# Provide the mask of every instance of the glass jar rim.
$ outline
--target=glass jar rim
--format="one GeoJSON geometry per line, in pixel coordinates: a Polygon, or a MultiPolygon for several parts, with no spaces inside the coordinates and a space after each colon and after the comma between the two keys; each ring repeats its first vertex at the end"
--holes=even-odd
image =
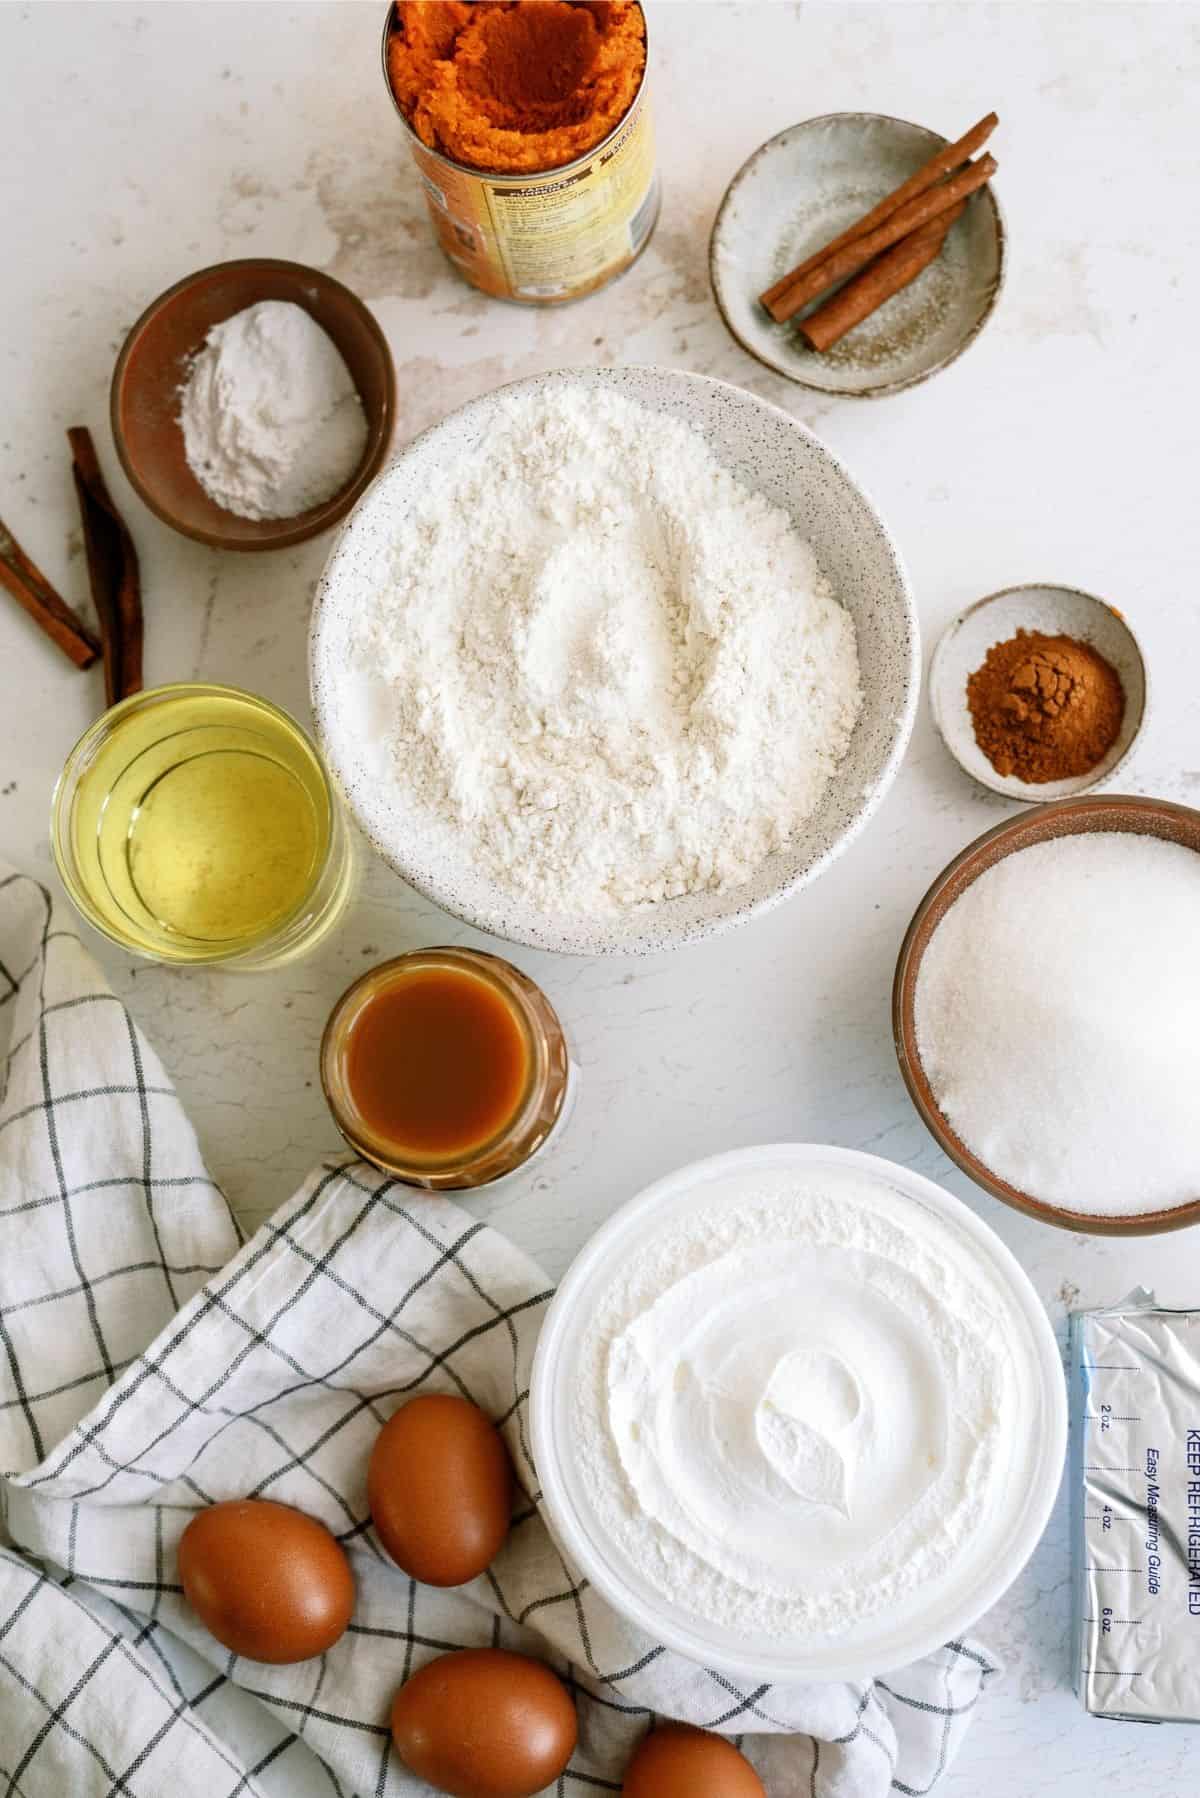
{"type": "Polygon", "coordinates": [[[398,1180],[428,1189],[462,1189],[489,1184],[523,1163],[540,1147],[562,1117],[569,1069],[564,1038],[557,1014],[537,984],[511,963],[486,951],[452,945],[437,945],[405,952],[378,964],[355,979],[337,1000],[324,1029],[319,1054],[320,1076],[325,1097],[340,1133],[354,1151],[398,1180]],[[508,1119],[487,1139],[456,1154],[422,1157],[404,1154],[370,1128],[353,1103],[344,1074],[343,1055],[355,1022],[371,995],[424,968],[457,970],[466,978],[482,980],[501,996],[523,1032],[529,1051],[529,1067],[521,1097],[508,1119]],[[551,1113],[546,1128],[538,1135],[535,1127],[549,1099],[551,1113]]]}
{"type": "Polygon", "coordinates": [[[324,880],[337,845],[338,796],[322,756],[311,734],[286,709],[252,691],[229,684],[187,680],[143,688],[112,705],[91,722],[71,746],[51,794],[50,839],[56,870],[74,907],[103,937],[129,952],[143,954],[167,964],[181,966],[220,965],[251,955],[289,929],[324,880]],[[300,741],[317,776],[330,825],[325,851],[296,902],[282,915],[240,941],[232,955],[224,943],[214,942],[211,954],[180,953],[165,932],[152,949],[145,949],[110,925],[74,873],[76,855],[72,835],[73,804],[79,781],[94,756],[125,719],[150,705],[185,697],[230,699],[242,702],[283,724],[300,741]]]}

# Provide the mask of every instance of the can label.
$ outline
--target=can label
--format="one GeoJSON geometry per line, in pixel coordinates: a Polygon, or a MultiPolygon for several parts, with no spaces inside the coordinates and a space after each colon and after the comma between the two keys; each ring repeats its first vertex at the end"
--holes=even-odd
{"type": "Polygon", "coordinates": [[[609,280],[636,259],[657,218],[659,196],[650,112],[644,89],[616,131],[590,155],[561,169],[535,175],[490,175],[453,165],[414,139],[411,147],[424,185],[430,213],[442,247],[468,280],[488,294],[530,303],[551,303],[577,298],[609,280]]]}

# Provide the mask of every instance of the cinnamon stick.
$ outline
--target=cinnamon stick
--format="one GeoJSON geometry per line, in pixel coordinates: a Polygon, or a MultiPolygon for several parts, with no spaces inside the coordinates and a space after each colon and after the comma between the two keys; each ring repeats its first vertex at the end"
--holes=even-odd
{"type": "Polygon", "coordinates": [[[843,277],[856,273],[881,252],[947,211],[987,182],[998,166],[989,154],[968,165],[949,180],[906,203],[872,231],[836,252],[792,284],[770,309],[777,322],[783,322],[843,277]]]}
{"type": "Polygon", "coordinates": [[[955,206],[886,251],[858,275],[844,284],[831,298],[798,325],[799,332],[816,352],[825,351],[915,279],[939,255],[951,226],[965,208],[966,200],[960,200],[955,206]]]}
{"type": "Polygon", "coordinates": [[[100,645],[93,633],[56,591],[41,571],[25,553],[4,523],[0,519],[0,586],[5,587],[52,641],[81,669],[90,667],[101,653],[100,645]]]}
{"type": "Polygon", "coordinates": [[[73,473],[81,512],[84,541],[93,601],[100,622],[104,661],[106,703],[110,706],[142,688],[143,620],[138,562],[132,539],[107,489],[89,432],[85,427],[73,427],[67,433],[73,456],[73,473]]]}
{"type": "Polygon", "coordinates": [[[986,141],[998,123],[998,114],[990,112],[957,141],[940,149],[910,177],[846,230],[786,274],[760,295],[760,303],[770,312],[788,288],[840,249],[866,235],[906,203],[931,188],[943,177],[965,164],[986,141]]]}

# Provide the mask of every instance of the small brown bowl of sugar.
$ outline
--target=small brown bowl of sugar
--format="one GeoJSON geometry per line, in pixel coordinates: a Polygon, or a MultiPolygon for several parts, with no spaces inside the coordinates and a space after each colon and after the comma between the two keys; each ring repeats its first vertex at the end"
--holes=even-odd
{"type": "Polygon", "coordinates": [[[1195,1129],[1196,1093],[1200,1088],[1200,930],[1200,812],[1159,798],[1090,796],[1051,803],[1024,812],[973,841],[938,876],[917,908],[900,951],[893,990],[893,1032],[900,1070],[917,1111],[942,1150],[983,1189],[1028,1216],[1075,1232],[1134,1236],[1178,1229],[1200,1222],[1200,1140],[1195,1129]]]}
{"type": "Polygon", "coordinates": [[[317,270],[282,260],[256,257],[214,265],[182,279],[157,298],[134,324],[117,360],[111,391],[111,423],[118,456],[135,491],[159,518],[183,534],[213,547],[251,551],[293,546],[325,531],[344,517],[379,470],[388,452],[395,418],[395,372],[387,341],[372,313],[347,287],[317,270]]]}

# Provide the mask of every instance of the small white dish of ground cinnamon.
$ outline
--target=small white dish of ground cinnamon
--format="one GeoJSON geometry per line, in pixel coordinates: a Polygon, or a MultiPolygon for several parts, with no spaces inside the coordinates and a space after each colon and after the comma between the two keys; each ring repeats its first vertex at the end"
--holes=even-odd
{"type": "Polygon", "coordinates": [[[1031,584],[1006,589],[975,603],[952,622],[939,642],[930,667],[929,696],[935,725],[958,764],[983,787],[1027,804],[1074,797],[1107,781],[1127,759],[1145,721],[1148,698],[1147,670],[1138,640],[1123,615],[1106,601],[1076,589],[1050,584],[1031,584]]]}

